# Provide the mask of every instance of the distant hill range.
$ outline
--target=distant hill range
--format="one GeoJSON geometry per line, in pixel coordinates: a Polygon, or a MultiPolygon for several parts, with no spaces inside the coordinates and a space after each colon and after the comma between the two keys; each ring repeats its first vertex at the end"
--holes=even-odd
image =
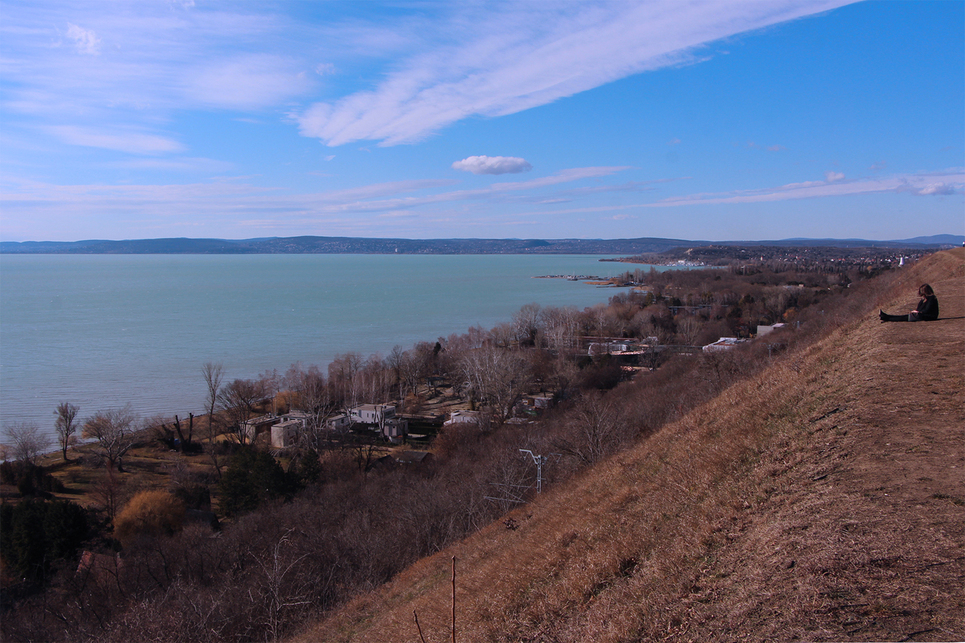
{"type": "Polygon", "coordinates": [[[965,242],[964,235],[936,235],[902,240],[878,241],[858,239],[805,239],[801,238],[766,241],[709,241],[654,238],[612,239],[411,239],[306,236],[236,240],[176,238],[130,240],[90,240],[71,242],[34,241],[22,242],[0,242],[0,253],[13,254],[608,254],[631,255],[666,252],[674,249],[712,245],[721,246],[751,246],[924,249],[960,246],[965,242]]]}

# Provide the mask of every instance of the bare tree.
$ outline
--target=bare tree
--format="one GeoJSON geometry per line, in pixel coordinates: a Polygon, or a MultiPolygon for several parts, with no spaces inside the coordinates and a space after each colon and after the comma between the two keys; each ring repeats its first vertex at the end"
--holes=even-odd
{"type": "Polygon", "coordinates": [[[693,315],[681,316],[677,324],[677,333],[683,344],[690,346],[694,345],[698,336],[702,329],[702,323],[693,315]]]}
{"type": "Polygon", "coordinates": [[[490,345],[467,352],[461,361],[463,375],[468,383],[468,392],[472,401],[478,400],[492,408],[498,421],[503,421],[508,417],[513,407],[519,400],[529,382],[527,363],[524,357],[517,351],[503,349],[490,345]]]}
{"type": "Polygon", "coordinates": [[[218,394],[221,388],[221,383],[224,377],[225,371],[223,364],[219,363],[206,362],[202,367],[201,371],[207,388],[206,403],[206,409],[208,416],[208,432],[209,441],[213,441],[214,436],[213,425],[213,418],[218,402],[218,394]]]}
{"type": "Polygon", "coordinates": [[[351,352],[337,355],[328,366],[328,379],[337,397],[338,401],[346,410],[355,406],[359,403],[361,384],[359,376],[363,363],[361,355],[351,352]]]}
{"type": "Polygon", "coordinates": [[[624,408],[619,404],[614,402],[611,395],[590,395],[582,400],[569,416],[563,437],[557,445],[563,452],[575,457],[584,465],[592,465],[617,450],[632,437],[628,428],[624,408]]]}
{"type": "Polygon", "coordinates": [[[512,322],[512,328],[514,339],[518,342],[520,346],[535,346],[537,342],[537,338],[544,324],[543,315],[540,305],[535,303],[531,303],[523,306],[513,315],[512,322]]]}
{"type": "Polygon", "coordinates": [[[282,381],[283,377],[278,373],[277,369],[271,369],[260,373],[258,377],[258,381],[263,391],[263,395],[271,400],[271,409],[273,414],[276,413],[276,398],[282,387],[282,381]]]}
{"type": "Polygon", "coordinates": [[[123,471],[122,458],[134,443],[134,434],[137,429],[138,417],[128,404],[122,408],[99,412],[85,421],[81,437],[96,439],[100,448],[100,456],[109,470],[116,466],[118,471],[123,471]]]}
{"type": "Polygon", "coordinates": [[[543,324],[543,332],[549,348],[558,353],[574,346],[579,326],[577,319],[578,313],[575,308],[560,308],[552,307],[543,310],[541,317],[543,324]]]}
{"type": "Polygon", "coordinates": [[[108,519],[112,521],[120,508],[126,500],[128,495],[126,482],[113,468],[108,467],[96,481],[90,491],[91,497],[107,515],[108,519]]]}
{"type": "Polygon", "coordinates": [[[62,450],[63,460],[68,461],[67,451],[69,446],[76,440],[75,434],[79,428],[75,421],[79,408],[75,405],[68,402],[63,402],[57,406],[56,412],[57,418],[55,422],[55,427],[59,444],[62,450]]]}
{"type": "Polygon", "coordinates": [[[256,408],[265,398],[265,391],[261,381],[242,379],[236,379],[220,389],[218,396],[219,405],[230,418],[240,444],[245,444],[247,440],[246,424],[254,415],[256,408]]]}
{"type": "Polygon", "coordinates": [[[286,576],[295,569],[310,555],[306,553],[296,557],[285,557],[281,551],[282,545],[291,545],[290,538],[295,529],[291,528],[276,542],[268,556],[253,556],[265,581],[257,583],[267,612],[266,634],[273,642],[277,642],[284,622],[283,613],[288,608],[310,604],[310,581],[302,577],[301,582],[286,582],[286,576]]]}
{"type": "Polygon", "coordinates": [[[323,437],[323,431],[326,419],[333,410],[334,406],[330,387],[323,374],[317,366],[310,366],[307,370],[303,370],[299,364],[293,364],[288,370],[285,377],[285,384],[294,394],[299,409],[307,412],[310,416],[310,422],[308,438],[310,448],[316,451],[320,449],[323,437]]]}
{"type": "Polygon", "coordinates": [[[36,461],[50,446],[51,442],[49,437],[43,434],[37,425],[26,423],[14,423],[4,427],[4,435],[9,442],[16,460],[25,464],[34,465],[36,461]]]}

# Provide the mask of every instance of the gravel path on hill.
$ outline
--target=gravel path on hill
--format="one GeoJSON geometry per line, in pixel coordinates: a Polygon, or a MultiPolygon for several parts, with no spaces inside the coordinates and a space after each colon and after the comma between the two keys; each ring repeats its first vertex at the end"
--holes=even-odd
{"type": "MultiPolygon", "coordinates": [[[[755,471],[771,492],[734,520],[727,536],[730,541],[700,576],[691,626],[676,634],[692,640],[756,640],[965,641],[965,351],[965,282],[961,250],[926,276],[939,295],[943,319],[929,323],[882,324],[873,318],[851,331],[841,342],[842,355],[828,362],[825,377],[834,382],[839,399],[827,401],[827,410],[766,454],[755,471]]],[[[909,303],[898,299],[888,305],[899,311],[909,303]]],[[[908,284],[908,299],[913,299],[918,284],[908,284]]]]}

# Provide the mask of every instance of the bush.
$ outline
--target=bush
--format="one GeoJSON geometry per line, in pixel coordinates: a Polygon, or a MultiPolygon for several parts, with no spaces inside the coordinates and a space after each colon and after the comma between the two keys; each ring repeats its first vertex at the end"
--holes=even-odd
{"type": "Polygon", "coordinates": [[[235,516],[255,510],[264,500],[280,497],[291,498],[298,486],[269,453],[244,445],[233,455],[219,485],[221,495],[220,506],[226,516],[235,516]]]}
{"type": "Polygon", "coordinates": [[[16,485],[23,497],[38,495],[53,492],[62,492],[66,489],[61,482],[50,474],[41,466],[30,463],[20,462],[5,462],[0,465],[0,480],[4,484],[16,485]]]}
{"type": "Polygon", "coordinates": [[[177,486],[172,492],[174,496],[180,500],[187,509],[210,511],[211,507],[210,491],[206,485],[198,483],[186,483],[177,486]]]}
{"type": "Polygon", "coordinates": [[[140,536],[153,536],[172,535],[180,530],[184,519],[185,507],[182,501],[166,491],[153,490],[142,492],[134,496],[116,517],[114,523],[114,535],[126,548],[140,536]]]}
{"type": "Polygon", "coordinates": [[[54,561],[73,558],[81,544],[89,537],[91,524],[87,511],[74,503],[65,500],[49,501],[30,499],[15,505],[0,505],[0,553],[12,572],[21,578],[38,582],[46,577],[54,561]]]}

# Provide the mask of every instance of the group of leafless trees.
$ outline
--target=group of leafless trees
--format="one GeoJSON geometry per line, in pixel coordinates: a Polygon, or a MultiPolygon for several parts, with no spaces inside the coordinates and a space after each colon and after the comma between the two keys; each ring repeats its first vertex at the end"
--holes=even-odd
{"type": "MultiPolygon", "coordinates": [[[[77,434],[96,443],[96,453],[108,469],[121,469],[123,457],[134,443],[134,434],[140,427],[139,419],[130,406],[98,412],[80,423],[77,419],[79,408],[71,402],[60,403],[55,412],[56,418],[54,424],[56,439],[64,461],[69,461],[68,449],[77,443],[77,434]]],[[[8,448],[15,461],[30,465],[35,465],[39,457],[47,452],[53,444],[49,434],[36,424],[16,423],[3,427],[8,448]]]]}
{"type": "MultiPolygon", "coordinates": [[[[655,277],[647,292],[615,296],[609,305],[582,310],[526,306],[509,323],[393,350],[387,358],[342,354],[326,370],[295,365],[282,376],[270,372],[252,381],[227,382],[221,365],[205,364],[209,438],[245,420],[268,403],[306,410],[315,420],[314,437],[287,464],[289,472],[309,461],[313,475],[300,477],[303,489],[234,518],[217,534],[208,525],[185,521],[181,529],[125,532],[125,546],[120,554],[104,549],[81,568],[65,562],[54,583],[56,589],[6,603],[1,627],[4,640],[195,641],[277,639],[302,623],[387,580],[419,558],[439,550],[486,525],[535,493],[535,466],[519,449],[547,456],[542,483],[552,485],[640,440],[730,385],[805,342],[845,315],[824,315],[826,309],[844,311],[866,305],[855,290],[827,285],[787,288],[783,299],[765,285],[730,272],[705,270],[655,277]],[[433,458],[418,466],[359,466],[361,450],[334,447],[321,430],[327,416],[360,402],[394,400],[413,410],[438,388],[486,410],[491,423],[462,424],[440,433],[433,446],[433,458]],[[719,332],[786,316],[791,309],[802,330],[783,333],[783,353],[773,353],[760,341],[729,352],[691,355],[669,351],[656,370],[641,370],[631,382],[608,356],[592,358],[585,353],[587,338],[657,338],[662,344],[689,344],[719,332]],[[559,403],[534,422],[507,423],[521,396],[538,390],[552,395],[559,403]]],[[[96,439],[106,467],[117,470],[126,451],[125,432],[136,423],[129,410],[97,414],[84,423],[84,434],[96,439]]],[[[185,471],[171,485],[208,484],[185,471]]]]}

